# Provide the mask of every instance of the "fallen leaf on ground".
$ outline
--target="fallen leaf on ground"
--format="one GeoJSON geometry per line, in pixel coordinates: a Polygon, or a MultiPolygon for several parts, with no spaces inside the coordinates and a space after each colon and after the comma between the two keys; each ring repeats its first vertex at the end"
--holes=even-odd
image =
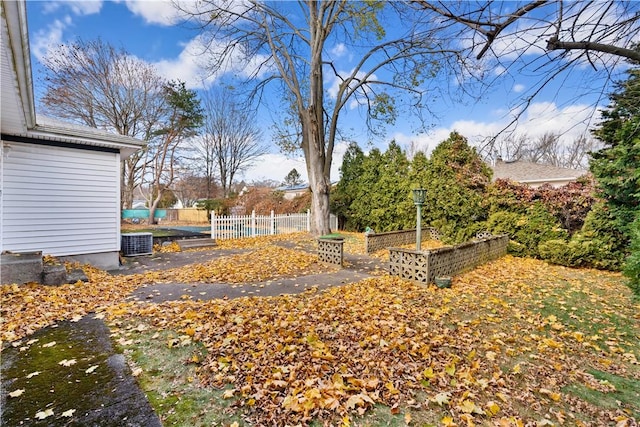
{"type": "Polygon", "coordinates": [[[35,416],[36,419],[42,420],[54,415],[54,413],[52,409],[45,409],[47,410],[37,412],[35,416]]]}
{"type": "Polygon", "coordinates": [[[20,396],[26,391],[23,389],[19,389],[9,393],[9,397],[15,398],[20,396]]]}

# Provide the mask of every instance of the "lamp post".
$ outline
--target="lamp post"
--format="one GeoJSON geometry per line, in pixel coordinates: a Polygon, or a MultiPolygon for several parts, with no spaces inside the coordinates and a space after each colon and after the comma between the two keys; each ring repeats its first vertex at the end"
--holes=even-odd
{"type": "Polygon", "coordinates": [[[417,210],[417,215],[416,238],[416,250],[421,250],[421,208],[425,200],[426,196],[426,189],[418,188],[420,189],[413,189],[413,201],[416,206],[417,210]]]}

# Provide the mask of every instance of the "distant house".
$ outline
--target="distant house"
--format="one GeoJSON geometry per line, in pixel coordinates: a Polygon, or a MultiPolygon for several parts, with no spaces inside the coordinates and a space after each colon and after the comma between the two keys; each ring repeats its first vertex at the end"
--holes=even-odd
{"type": "Polygon", "coordinates": [[[280,191],[284,193],[284,199],[291,200],[299,196],[304,194],[309,191],[309,183],[303,183],[298,185],[290,186],[282,186],[275,189],[276,191],[280,191]]]}
{"type": "Polygon", "coordinates": [[[138,199],[134,199],[132,203],[132,205],[131,209],[146,209],[147,207],[147,201],[145,200],[138,199]]]}
{"type": "Polygon", "coordinates": [[[84,126],[74,125],[35,115],[29,47],[27,36],[26,10],[24,1],[2,1],[1,130],[0,163],[0,252],[36,252],[74,259],[107,269],[118,268],[120,245],[120,161],[144,146],[139,140],[84,126]]]}
{"type": "Polygon", "coordinates": [[[588,171],[572,169],[562,168],[549,165],[520,161],[504,161],[498,158],[492,167],[493,171],[493,180],[502,179],[508,179],[522,184],[526,184],[534,188],[545,184],[549,184],[554,187],[559,187],[575,181],[580,177],[586,174],[588,171]]]}

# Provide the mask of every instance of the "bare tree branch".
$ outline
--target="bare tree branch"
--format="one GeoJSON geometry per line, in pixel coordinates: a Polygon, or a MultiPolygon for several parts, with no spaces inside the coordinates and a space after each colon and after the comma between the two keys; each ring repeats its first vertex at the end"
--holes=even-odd
{"type": "MultiPolygon", "coordinates": [[[[119,50],[99,39],[87,42],[79,40],[70,45],[59,47],[42,62],[45,68],[44,78],[46,90],[41,102],[46,113],[57,117],[148,141],[161,114],[162,96],[164,81],[150,65],[136,59],[123,50],[119,50]]],[[[141,184],[144,166],[145,151],[141,150],[124,160],[122,170],[121,201],[123,208],[132,208],[134,189],[141,184]]]]}
{"type": "Polygon", "coordinates": [[[635,50],[606,44],[586,41],[580,42],[568,42],[560,41],[555,37],[548,40],[547,45],[547,50],[577,50],[594,51],[612,54],[612,55],[624,57],[631,60],[640,62],[640,52],[635,50]]]}
{"type": "Polygon", "coordinates": [[[377,133],[374,123],[386,124],[393,123],[401,108],[414,111],[419,119],[431,108],[423,95],[437,89],[430,85],[433,76],[450,70],[441,63],[449,61],[458,68],[468,63],[444,57],[457,54],[447,47],[450,40],[433,40],[431,29],[419,26],[425,13],[409,6],[407,2],[353,2],[344,0],[321,2],[308,0],[295,2],[265,2],[249,0],[243,3],[206,0],[182,8],[190,15],[210,44],[211,71],[220,73],[233,59],[251,64],[252,69],[247,71],[253,82],[253,99],[265,99],[257,94],[276,81],[280,83],[286,128],[279,135],[293,136],[296,141],[286,141],[288,146],[297,145],[304,153],[312,195],[313,231],[317,234],[329,233],[329,208],[330,172],[334,148],[347,108],[357,108],[367,117],[368,131],[377,133]],[[355,56],[355,66],[349,70],[334,69],[328,45],[340,42],[345,44],[355,56]],[[392,36],[384,30],[391,21],[404,33],[392,36]],[[325,79],[324,72],[332,72],[338,79],[332,88],[333,79],[325,79]]]}
{"type": "Polygon", "coordinates": [[[249,110],[242,108],[233,100],[235,95],[232,91],[224,89],[218,90],[209,89],[204,96],[204,106],[205,112],[204,131],[196,145],[196,149],[200,156],[198,164],[205,168],[207,178],[212,178],[215,171],[219,177],[224,197],[228,197],[236,175],[254,163],[259,157],[267,152],[266,148],[262,141],[262,133],[259,128],[254,114],[249,110]]]}

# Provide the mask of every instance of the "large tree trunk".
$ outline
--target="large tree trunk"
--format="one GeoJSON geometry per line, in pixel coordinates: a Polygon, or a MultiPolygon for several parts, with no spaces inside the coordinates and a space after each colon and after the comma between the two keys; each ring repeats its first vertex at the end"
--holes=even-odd
{"type": "Polygon", "coordinates": [[[330,205],[329,201],[330,187],[330,179],[327,168],[325,167],[326,159],[324,144],[323,133],[321,127],[314,113],[314,109],[311,108],[302,112],[303,144],[303,149],[305,157],[310,188],[312,194],[311,207],[311,234],[318,236],[330,233],[330,205]]]}
{"type": "Polygon", "coordinates": [[[307,162],[307,166],[310,188],[312,193],[311,208],[311,233],[316,236],[324,235],[330,233],[330,202],[329,204],[330,186],[329,177],[324,174],[323,162],[318,159],[314,159],[318,153],[310,153],[311,160],[307,162]]]}
{"type": "Polygon", "coordinates": [[[304,152],[312,197],[311,214],[312,212],[311,231],[313,235],[317,236],[330,233],[330,213],[329,209],[330,177],[330,170],[333,144],[329,144],[328,149],[325,139],[324,114],[324,89],[322,51],[326,35],[322,18],[319,13],[322,6],[320,2],[309,1],[311,45],[311,54],[309,84],[309,100],[308,107],[304,108],[301,101],[298,105],[302,127],[302,147],[304,152]]]}

